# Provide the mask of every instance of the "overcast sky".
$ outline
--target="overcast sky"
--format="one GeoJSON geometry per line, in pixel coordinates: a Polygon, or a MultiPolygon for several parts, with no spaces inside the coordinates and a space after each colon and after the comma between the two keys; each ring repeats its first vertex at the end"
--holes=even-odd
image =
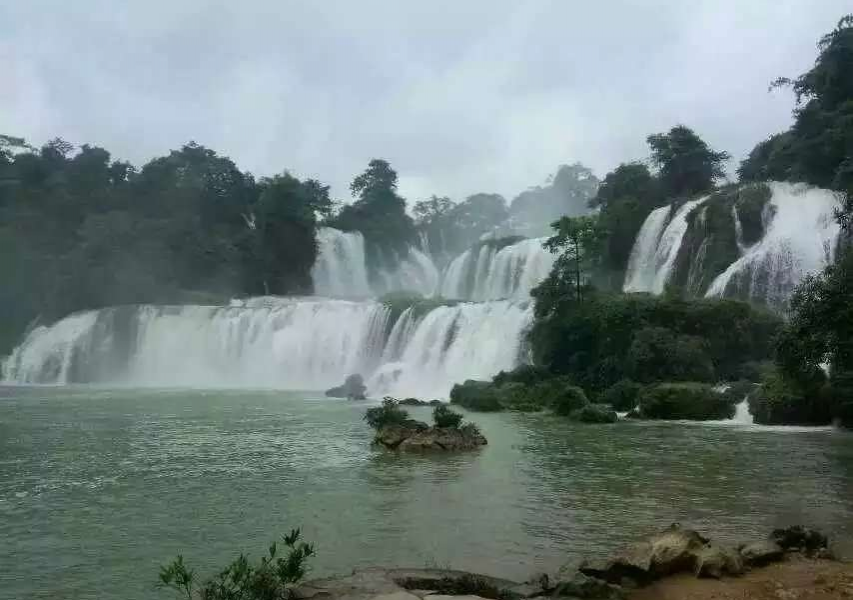
{"type": "Polygon", "coordinates": [[[684,122],[718,149],[726,149],[739,159],[759,140],[790,125],[793,98],[786,92],[767,93],[768,82],[780,75],[797,75],[814,63],[816,40],[852,8],[848,0],[551,0],[327,0],[321,1],[251,0],[0,0],[0,132],[24,137],[36,145],[58,135],[76,144],[93,143],[139,165],[192,139],[233,158],[240,167],[264,176],[285,170],[331,183],[335,197],[348,197],[347,183],[373,156],[388,159],[400,174],[401,190],[411,201],[433,193],[459,199],[478,191],[502,193],[508,197],[544,180],[561,163],[582,161],[602,176],[621,161],[646,157],[645,136],[684,122]]]}

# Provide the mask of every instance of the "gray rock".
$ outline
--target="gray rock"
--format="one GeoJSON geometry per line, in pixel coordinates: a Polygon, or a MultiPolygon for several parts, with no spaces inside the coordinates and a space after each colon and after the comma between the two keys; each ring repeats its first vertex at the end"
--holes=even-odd
{"type": "Polygon", "coordinates": [[[449,428],[429,427],[422,423],[414,422],[401,425],[394,425],[385,427],[378,431],[373,442],[388,449],[396,449],[409,452],[453,451],[470,450],[487,444],[487,439],[478,432],[473,432],[464,428],[449,428]]]}
{"type": "Polygon", "coordinates": [[[784,557],[784,551],[781,546],[771,541],[758,541],[742,545],[739,549],[739,552],[744,564],[748,566],[762,566],[774,562],[781,561],[784,557]]]}
{"type": "Polygon", "coordinates": [[[719,579],[725,575],[736,576],[741,575],[744,570],[743,562],[739,554],[734,550],[727,547],[709,544],[696,553],[696,558],[694,572],[697,577],[706,577],[719,579]]]}
{"type": "Polygon", "coordinates": [[[771,533],[770,539],[781,547],[784,551],[799,551],[809,555],[813,554],[828,547],[828,541],[827,537],[818,531],[799,525],[775,530],[771,533]]]}
{"type": "Polygon", "coordinates": [[[327,397],[344,398],[355,400],[365,400],[367,389],[360,374],[353,374],[347,377],[343,385],[326,390],[325,394],[327,397]]]}
{"type": "Polygon", "coordinates": [[[626,597],[625,592],[621,587],[596,578],[585,575],[581,573],[577,573],[571,580],[558,583],[552,594],[552,597],[568,597],[595,600],[622,600],[626,597]]]}
{"type": "Polygon", "coordinates": [[[694,571],[697,553],[704,548],[707,540],[695,531],[682,528],[674,523],[671,527],[642,541],[630,544],[621,548],[609,558],[584,561],[579,568],[581,573],[617,584],[625,577],[643,583],[668,574],[685,571],[694,571]]]}

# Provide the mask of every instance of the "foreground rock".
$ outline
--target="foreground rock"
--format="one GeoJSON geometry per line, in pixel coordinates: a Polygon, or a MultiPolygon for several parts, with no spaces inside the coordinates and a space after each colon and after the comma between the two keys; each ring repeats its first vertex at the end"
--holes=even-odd
{"type": "Polygon", "coordinates": [[[342,398],[346,398],[352,400],[365,400],[367,389],[364,383],[362,376],[358,374],[354,374],[347,377],[343,385],[326,390],[325,394],[327,397],[342,398]]]}
{"type": "Polygon", "coordinates": [[[786,550],[821,557],[829,557],[826,537],[816,531],[801,527],[774,530],[769,539],[741,544],[737,550],[712,542],[695,531],[675,524],[665,530],[646,539],[622,547],[606,558],[583,561],[579,568],[580,573],[615,584],[623,583],[627,580],[641,585],[677,573],[691,573],[698,577],[718,578],[741,575],[747,567],[761,567],[784,559],[786,550]]]}
{"type": "Polygon", "coordinates": [[[444,600],[448,598],[520,598],[513,590],[521,584],[515,582],[461,571],[437,569],[388,569],[374,568],[355,570],[352,575],[307,581],[294,590],[293,597],[297,600],[330,600],[334,599],[359,600],[419,600],[426,598],[433,600],[444,600]]]}
{"type": "Polygon", "coordinates": [[[408,421],[403,424],[391,425],[381,428],[377,433],[373,443],[386,449],[413,452],[450,451],[470,450],[487,444],[487,440],[475,426],[463,426],[458,428],[448,427],[431,427],[422,422],[414,421],[408,421]]]}

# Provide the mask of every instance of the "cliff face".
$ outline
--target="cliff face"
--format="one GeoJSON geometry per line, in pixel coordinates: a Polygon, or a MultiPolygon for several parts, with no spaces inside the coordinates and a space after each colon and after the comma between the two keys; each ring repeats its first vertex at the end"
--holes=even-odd
{"type": "Polygon", "coordinates": [[[836,192],[801,184],[767,182],[725,187],[708,196],[699,197],[653,211],[647,218],[636,240],[627,269],[623,291],[661,293],[669,287],[688,297],[728,297],[765,305],[776,311],[784,312],[794,288],[808,275],[820,272],[835,260],[839,246],[844,243],[835,214],[841,202],[836,192]]]}
{"type": "Polygon", "coordinates": [[[771,197],[771,190],[766,184],[760,183],[725,189],[717,192],[687,216],[688,226],[677,255],[670,283],[684,289],[688,295],[694,297],[703,296],[714,280],[739,258],[744,249],[760,241],[764,234],[764,214],[771,197]]]}

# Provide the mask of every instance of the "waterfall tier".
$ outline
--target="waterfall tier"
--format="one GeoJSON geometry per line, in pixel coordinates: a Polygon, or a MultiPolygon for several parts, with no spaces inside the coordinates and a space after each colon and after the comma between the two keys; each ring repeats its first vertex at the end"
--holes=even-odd
{"type": "Polygon", "coordinates": [[[774,183],[769,184],[772,192],[764,235],[757,243],[749,247],[739,244],[742,255],[712,282],[705,295],[711,297],[727,296],[762,302],[772,307],[783,308],[795,288],[806,275],[820,271],[833,262],[840,229],[834,215],[839,200],[833,192],[798,184],[774,183]]]}
{"type": "Polygon", "coordinates": [[[333,228],[323,227],[318,230],[318,256],[312,271],[314,290],[317,295],[326,297],[360,299],[395,291],[408,291],[430,296],[435,293],[439,282],[439,272],[428,255],[414,247],[410,248],[406,257],[392,261],[395,267],[376,269],[372,281],[368,269],[364,238],[360,232],[344,232],[333,228]]]}
{"type": "Polygon", "coordinates": [[[657,294],[662,293],[672,274],[674,264],[688,225],[687,217],[694,209],[705,201],[707,196],[686,202],[677,208],[668,206],[659,208],[650,213],[643,225],[631,253],[624,288],[625,292],[651,292],[657,294]],[[671,219],[667,220],[674,209],[675,212],[671,219]]]}
{"type": "Polygon", "coordinates": [[[748,189],[743,187],[698,199],[676,206],[665,206],[652,211],[645,220],[632,249],[623,288],[627,292],[661,293],[669,282],[684,284],[688,293],[697,296],[740,298],[783,310],[793,290],[807,274],[819,272],[834,260],[840,229],[834,218],[834,211],[838,204],[837,193],[800,184],[771,182],[765,185],[770,194],[762,214],[762,223],[751,231],[755,238],[745,239],[744,225],[741,221],[739,191],[748,189]],[[705,211],[712,208],[717,215],[724,213],[725,219],[706,224],[705,211]],[[691,217],[692,212],[701,205],[701,210],[691,217]],[[732,202],[731,206],[716,204],[720,202],[732,202]]]}
{"type": "Polygon", "coordinates": [[[523,300],[529,298],[531,290],[549,274],[557,257],[543,247],[544,238],[536,238],[523,240],[501,248],[492,243],[483,243],[467,251],[452,261],[445,272],[440,291],[441,297],[482,301],[502,299],[512,299],[523,300]]]}
{"type": "Polygon", "coordinates": [[[72,315],[50,326],[35,328],[3,363],[3,380],[15,383],[61,384],[80,383],[166,387],[262,387],[318,390],[338,385],[349,374],[360,373],[369,381],[371,393],[446,397],[453,384],[468,378],[487,378],[503,369],[511,369],[520,362],[523,333],[533,317],[528,305],[505,302],[441,306],[418,316],[410,309],[391,322],[391,309],[380,302],[263,297],[226,307],[145,305],[109,308],[72,315]]]}

